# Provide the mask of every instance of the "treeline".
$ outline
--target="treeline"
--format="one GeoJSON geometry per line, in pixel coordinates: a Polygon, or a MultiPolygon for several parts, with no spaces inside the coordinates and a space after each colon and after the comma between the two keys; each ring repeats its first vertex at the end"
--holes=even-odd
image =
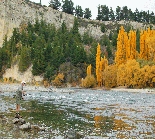
{"type": "MultiPolygon", "coordinates": [[[[65,73],[64,77],[66,78],[69,75],[71,75],[70,80],[65,79],[70,82],[78,80],[77,81],[81,78],[86,76],[85,70],[88,64],[91,64],[94,69],[96,64],[95,62],[96,56],[96,47],[98,43],[101,45],[102,55],[109,59],[109,63],[113,63],[114,59],[114,53],[116,49],[118,32],[121,25],[117,25],[118,27],[108,34],[104,34],[99,40],[95,39],[86,32],[82,35],[80,34],[78,29],[79,27],[79,22],[78,18],[74,18],[74,24],[72,29],[68,29],[64,21],[60,28],[56,29],[55,25],[49,24],[42,20],[40,21],[36,19],[35,23],[31,24],[30,22],[26,23],[22,22],[19,28],[14,28],[12,36],[8,40],[7,36],[5,37],[2,48],[0,48],[0,76],[1,78],[6,69],[11,67],[11,64],[19,63],[19,70],[24,73],[32,64],[32,71],[33,75],[43,75],[46,80],[50,81],[60,72],[65,73]]],[[[139,38],[140,32],[138,29],[136,34],[137,38],[136,42],[139,47],[139,38]]],[[[131,28],[128,24],[124,27],[128,32],[131,28]]],[[[101,25],[101,30],[106,27],[105,25],[101,25]]]]}
{"type": "Polygon", "coordinates": [[[96,19],[98,20],[107,21],[115,21],[113,20],[118,21],[123,20],[130,21],[134,21],[142,23],[148,23],[155,24],[155,17],[154,12],[150,12],[149,10],[147,11],[139,11],[136,7],[136,10],[134,12],[129,8],[126,6],[122,7],[122,8],[118,6],[117,7],[115,11],[113,11],[112,7],[109,8],[108,6],[104,5],[99,5],[98,8],[98,14],[96,19]]]}
{"type": "MultiPolygon", "coordinates": [[[[119,20],[134,21],[144,23],[148,23],[155,24],[155,17],[154,12],[147,10],[149,11],[139,11],[136,7],[135,11],[133,11],[129,8],[126,6],[122,6],[124,7],[117,6],[115,10],[113,10],[111,6],[110,9],[108,6],[104,5],[100,5],[97,7],[98,13],[96,18],[97,20],[106,21],[121,21],[119,20]]],[[[49,5],[51,7],[52,7],[57,10],[61,10],[66,13],[71,14],[77,17],[81,17],[89,19],[92,17],[91,9],[88,8],[82,9],[83,8],[79,5],[74,6],[74,4],[72,0],[63,0],[61,4],[61,0],[50,0],[49,5]]]]}
{"type": "MultiPolygon", "coordinates": [[[[79,34],[78,27],[78,20],[79,19],[75,18],[73,28],[69,30],[64,21],[60,28],[56,29],[55,25],[49,24],[42,20],[40,21],[36,20],[34,25],[29,22],[27,23],[21,23],[20,28],[14,28],[13,33],[10,39],[7,39],[7,36],[5,37],[2,48],[0,48],[0,70],[1,78],[5,70],[5,69],[11,67],[11,64],[19,63],[19,71],[23,72],[32,65],[32,71],[33,75],[43,75],[45,79],[50,80],[54,78],[54,76],[58,74],[60,65],[64,63],[70,63],[69,67],[79,67],[79,69],[85,69],[84,64],[91,63],[95,60],[94,53],[98,40],[93,39],[87,32],[82,35],[79,34]],[[92,46],[89,53],[85,50],[84,44],[92,46]]],[[[80,78],[83,77],[83,74],[78,77],[80,78]]]]}

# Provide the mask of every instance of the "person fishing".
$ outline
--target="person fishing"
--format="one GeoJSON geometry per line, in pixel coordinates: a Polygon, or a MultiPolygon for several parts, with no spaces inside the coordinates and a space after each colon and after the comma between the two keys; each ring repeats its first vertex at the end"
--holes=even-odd
{"type": "Polygon", "coordinates": [[[23,89],[23,88],[26,84],[26,82],[24,81],[22,81],[20,87],[18,87],[18,90],[16,92],[16,114],[15,118],[20,118],[20,112],[19,114],[20,109],[20,105],[22,99],[23,101],[23,95],[24,97],[25,93],[23,89]]]}

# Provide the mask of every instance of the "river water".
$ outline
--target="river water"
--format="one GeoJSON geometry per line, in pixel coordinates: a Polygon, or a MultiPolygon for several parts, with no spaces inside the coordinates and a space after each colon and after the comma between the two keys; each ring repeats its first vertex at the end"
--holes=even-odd
{"type": "MultiPolygon", "coordinates": [[[[18,129],[15,125],[5,124],[1,123],[0,128],[0,138],[43,138],[41,139],[50,138],[63,139],[70,135],[79,134],[79,137],[74,138],[103,139],[124,139],[138,139],[155,138],[155,95],[150,93],[135,93],[100,90],[82,89],[73,88],[70,90],[75,92],[70,92],[69,93],[70,89],[60,89],[56,91],[45,92],[31,91],[27,91],[27,95],[25,96],[22,104],[21,113],[24,119],[32,124],[36,124],[45,127],[45,131],[34,132],[30,131],[26,132],[18,129]]],[[[15,109],[15,100],[13,97],[13,93],[6,92],[0,94],[0,101],[1,107],[0,111],[8,117],[12,117],[16,113],[10,110],[15,109]]]]}

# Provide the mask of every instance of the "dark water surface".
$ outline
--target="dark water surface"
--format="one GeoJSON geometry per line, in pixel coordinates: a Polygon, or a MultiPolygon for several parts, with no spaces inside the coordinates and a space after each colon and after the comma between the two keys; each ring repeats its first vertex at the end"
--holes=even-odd
{"type": "MultiPolygon", "coordinates": [[[[111,91],[83,89],[71,89],[75,91],[74,93],[67,93],[69,92],[62,93],[63,89],[52,92],[32,92],[28,91],[22,104],[21,114],[26,121],[46,128],[45,131],[29,131],[27,132],[19,130],[15,124],[0,122],[0,138],[53,138],[62,139],[67,137],[65,136],[75,132],[81,135],[79,138],[87,138],[91,139],[94,138],[98,139],[107,138],[113,139],[117,138],[138,139],[155,138],[155,95],[150,93],[135,93],[121,92],[111,91]]],[[[15,108],[15,100],[13,97],[13,93],[7,93],[0,93],[0,112],[4,114],[9,118],[13,118],[15,112],[10,111],[15,108]]]]}

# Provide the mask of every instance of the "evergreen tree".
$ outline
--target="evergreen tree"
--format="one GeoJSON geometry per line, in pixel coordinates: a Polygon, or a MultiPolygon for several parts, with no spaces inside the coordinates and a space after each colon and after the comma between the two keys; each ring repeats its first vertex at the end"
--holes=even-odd
{"type": "Polygon", "coordinates": [[[45,70],[44,77],[46,79],[49,81],[53,80],[54,78],[55,73],[56,75],[56,70],[54,66],[52,65],[48,65],[45,70]]]}
{"type": "Polygon", "coordinates": [[[74,2],[73,4],[72,0],[62,0],[63,4],[62,7],[62,11],[66,13],[71,14],[73,15],[74,13],[74,2]]]}
{"type": "Polygon", "coordinates": [[[78,17],[83,17],[83,12],[82,7],[78,5],[77,7],[76,5],[75,12],[75,16],[78,17]]]}
{"type": "Polygon", "coordinates": [[[128,11],[128,14],[129,20],[133,21],[134,19],[134,14],[130,8],[128,11]]]}
{"type": "Polygon", "coordinates": [[[93,41],[93,37],[88,34],[88,32],[84,32],[83,37],[82,35],[82,40],[85,45],[91,45],[93,41]]]}
{"type": "Polygon", "coordinates": [[[67,27],[65,22],[63,21],[62,25],[61,26],[61,30],[62,34],[66,33],[67,31],[67,27]]]}
{"type": "Polygon", "coordinates": [[[85,8],[84,14],[84,18],[89,19],[92,17],[91,12],[89,8],[85,8]]]}
{"type": "Polygon", "coordinates": [[[109,16],[109,20],[111,21],[115,20],[115,17],[114,12],[112,8],[113,7],[110,7],[109,16]]]}
{"type": "Polygon", "coordinates": [[[136,48],[139,53],[140,51],[140,30],[138,28],[136,31],[136,48]]]}
{"type": "Polygon", "coordinates": [[[106,24],[101,24],[101,30],[103,34],[106,30],[105,25],[106,24]]]}
{"type": "Polygon", "coordinates": [[[136,9],[134,13],[134,21],[137,21],[138,23],[139,19],[138,16],[139,18],[139,12],[137,8],[136,9]]]}
{"type": "Polygon", "coordinates": [[[27,69],[31,64],[31,59],[30,52],[30,48],[24,47],[22,47],[21,52],[19,63],[19,71],[24,72],[26,69],[27,71],[27,69]]]}
{"type": "Polygon", "coordinates": [[[8,53],[7,55],[7,50],[3,47],[4,48],[0,48],[0,77],[2,77],[3,73],[3,71],[4,73],[7,66],[9,58],[8,53]]]}
{"type": "Polygon", "coordinates": [[[99,20],[103,19],[102,18],[101,6],[99,4],[98,9],[98,14],[96,19],[99,20]]]}
{"type": "Polygon", "coordinates": [[[121,12],[121,8],[118,6],[117,5],[116,12],[116,20],[119,21],[120,21],[121,12]]]}
{"type": "Polygon", "coordinates": [[[102,37],[101,41],[100,39],[100,44],[103,46],[109,46],[110,44],[110,42],[108,36],[104,34],[102,37]]]}
{"type": "Polygon", "coordinates": [[[100,20],[105,21],[109,21],[109,8],[105,5],[99,5],[98,8],[98,14],[97,19],[100,20]]]}
{"type": "Polygon", "coordinates": [[[112,46],[115,46],[116,49],[117,41],[118,33],[116,32],[115,31],[112,37],[112,46]]]}
{"type": "Polygon", "coordinates": [[[150,13],[149,9],[146,13],[146,22],[149,23],[150,23],[150,13]]]}
{"type": "Polygon", "coordinates": [[[61,5],[61,4],[60,0],[50,0],[49,5],[50,3],[49,7],[50,6],[54,9],[59,10],[61,5]]]}
{"type": "Polygon", "coordinates": [[[108,6],[104,5],[101,5],[101,9],[102,17],[102,21],[109,21],[109,10],[108,6]]]}
{"type": "Polygon", "coordinates": [[[44,50],[45,46],[45,38],[44,40],[43,36],[38,36],[32,47],[31,59],[33,60],[32,62],[33,66],[32,69],[32,73],[35,75],[39,75],[43,73],[44,73],[46,64],[45,62],[45,58],[44,54],[45,48],[44,50]]]}
{"type": "Polygon", "coordinates": [[[112,40],[112,35],[113,37],[112,31],[110,31],[109,36],[109,40],[112,40]]]}
{"type": "Polygon", "coordinates": [[[123,20],[129,20],[128,11],[128,7],[126,6],[124,6],[122,10],[123,16],[123,20]]]}
{"type": "Polygon", "coordinates": [[[76,18],[74,18],[74,22],[73,27],[71,30],[73,37],[77,43],[81,42],[81,36],[79,32],[79,26],[78,19],[76,18]]]}
{"type": "Polygon", "coordinates": [[[151,12],[150,17],[150,23],[155,24],[155,17],[154,12],[151,12]]]}
{"type": "Polygon", "coordinates": [[[74,18],[74,22],[72,30],[73,35],[75,35],[79,33],[78,25],[79,27],[78,19],[76,18],[74,18]]]}

